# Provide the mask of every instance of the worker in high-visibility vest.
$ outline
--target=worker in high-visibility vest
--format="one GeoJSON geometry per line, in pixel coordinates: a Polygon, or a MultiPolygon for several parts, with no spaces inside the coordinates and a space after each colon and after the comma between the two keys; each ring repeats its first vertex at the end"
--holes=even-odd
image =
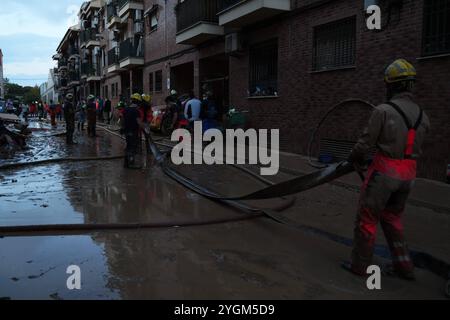
{"type": "Polygon", "coordinates": [[[358,213],[354,233],[354,245],[351,263],[343,263],[343,267],[358,275],[365,276],[367,269],[372,263],[372,259],[378,222],[380,222],[389,246],[393,260],[392,271],[400,277],[411,280],[415,279],[414,269],[404,236],[402,217],[406,203],[416,178],[417,160],[422,153],[421,146],[430,127],[430,122],[426,114],[413,100],[412,92],[416,79],[416,69],[407,61],[402,58],[392,63],[385,71],[385,78],[388,94],[388,102],[379,105],[373,113],[368,126],[353,149],[349,160],[358,167],[363,163],[373,147],[377,150],[375,158],[369,168],[367,176],[361,191],[358,213]]]}

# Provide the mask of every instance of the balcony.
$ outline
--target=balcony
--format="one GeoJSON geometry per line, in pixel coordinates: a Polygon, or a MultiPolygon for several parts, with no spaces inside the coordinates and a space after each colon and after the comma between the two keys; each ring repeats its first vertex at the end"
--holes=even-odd
{"type": "Polygon", "coordinates": [[[143,41],[137,41],[130,38],[120,43],[120,53],[119,58],[120,62],[119,63],[120,69],[133,68],[131,67],[140,66],[144,64],[144,54],[143,41]]]}
{"type": "Polygon", "coordinates": [[[120,71],[120,61],[119,48],[117,47],[108,51],[108,73],[116,73],[120,71]]]}
{"type": "Polygon", "coordinates": [[[108,29],[112,29],[116,26],[121,24],[121,20],[118,14],[119,12],[119,7],[118,2],[119,1],[115,0],[114,1],[107,5],[106,9],[107,19],[106,28],[108,29]]]}
{"type": "Polygon", "coordinates": [[[236,27],[243,27],[272,17],[278,14],[292,10],[291,9],[291,0],[218,0],[219,12],[219,26],[236,27]]]}
{"type": "Polygon", "coordinates": [[[122,19],[126,14],[130,12],[130,10],[144,10],[144,5],[142,0],[118,0],[118,5],[119,9],[118,16],[122,19]]]}
{"type": "Polygon", "coordinates": [[[81,31],[80,36],[81,43],[84,47],[88,48],[96,46],[100,46],[100,42],[98,38],[97,37],[98,32],[95,28],[92,28],[81,31]]]}
{"type": "Polygon", "coordinates": [[[97,67],[97,66],[90,63],[83,63],[81,67],[81,74],[82,78],[86,78],[87,83],[88,82],[95,81],[100,81],[101,79],[100,68],[97,67]]]}
{"type": "Polygon", "coordinates": [[[66,90],[68,85],[68,81],[67,78],[63,77],[59,77],[61,78],[57,78],[55,85],[55,86],[58,91],[62,91],[66,90]]]}
{"type": "Polygon", "coordinates": [[[216,1],[204,0],[186,0],[186,1],[179,3],[176,9],[177,27],[176,44],[182,44],[195,45],[218,36],[224,35],[224,28],[218,25],[219,20],[217,16],[218,10],[218,4],[216,1]]]}
{"type": "Polygon", "coordinates": [[[79,72],[75,70],[70,70],[68,74],[68,86],[75,86],[79,84],[80,80],[79,72]]]}
{"type": "Polygon", "coordinates": [[[76,60],[79,56],[79,51],[78,47],[74,46],[70,46],[68,50],[69,57],[69,61],[71,61],[76,60]]]}
{"type": "Polygon", "coordinates": [[[62,71],[67,70],[68,66],[68,61],[65,59],[60,59],[58,62],[58,72],[60,73],[62,71]]]}

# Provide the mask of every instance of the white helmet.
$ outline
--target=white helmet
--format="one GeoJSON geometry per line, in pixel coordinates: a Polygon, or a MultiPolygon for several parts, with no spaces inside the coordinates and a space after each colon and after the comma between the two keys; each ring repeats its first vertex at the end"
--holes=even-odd
{"type": "Polygon", "coordinates": [[[177,91],[175,90],[171,90],[171,95],[177,95],[177,91]]]}

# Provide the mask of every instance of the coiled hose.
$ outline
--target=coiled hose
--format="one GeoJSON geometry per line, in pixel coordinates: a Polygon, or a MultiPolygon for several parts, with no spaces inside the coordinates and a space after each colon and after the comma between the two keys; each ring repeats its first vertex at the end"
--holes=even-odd
{"type": "Polygon", "coordinates": [[[348,103],[361,103],[369,107],[374,110],[376,106],[365,100],[357,98],[351,98],[340,102],[335,105],[328,110],[323,117],[319,122],[317,126],[313,131],[310,137],[308,144],[308,159],[310,166],[319,169],[323,169],[327,167],[327,165],[314,163],[312,157],[312,150],[314,142],[316,138],[317,134],[322,127],[325,122],[332,113],[337,109],[348,103]]]}

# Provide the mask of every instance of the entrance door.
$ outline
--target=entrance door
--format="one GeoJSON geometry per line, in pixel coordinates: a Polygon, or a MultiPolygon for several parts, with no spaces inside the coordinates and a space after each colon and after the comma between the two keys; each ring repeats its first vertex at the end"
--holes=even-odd
{"type": "Polygon", "coordinates": [[[220,119],[228,111],[229,107],[229,58],[224,54],[220,54],[200,60],[200,94],[202,98],[205,95],[210,94],[212,99],[215,101],[218,108],[220,119]]]}
{"type": "Polygon", "coordinates": [[[171,68],[171,88],[177,91],[180,96],[188,94],[194,90],[194,62],[187,63],[177,66],[171,68]]]}
{"type": "Polygon", "coordinates": [[[143,88],[143,70],[141,69],[137,69],[132,71],[132,88],[133,86],[132,94],[137,93],[142,94],[144,93],[143,88]]]}
{"type": "Polygon", "coordinates": [[[121,89],[120,100],[129,102],[130,96],[131,96],[130,79],[130,75],[128,71],[121,73],[121,89]]]}

